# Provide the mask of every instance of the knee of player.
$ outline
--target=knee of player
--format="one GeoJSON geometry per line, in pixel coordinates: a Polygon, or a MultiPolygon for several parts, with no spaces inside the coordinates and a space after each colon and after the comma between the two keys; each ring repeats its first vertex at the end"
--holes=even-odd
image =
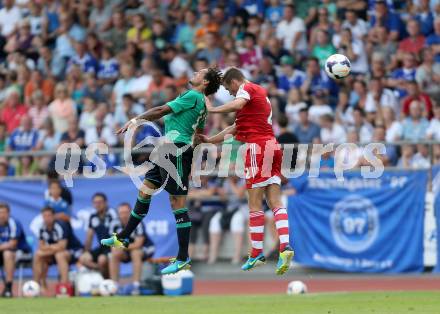
{"type": "Polygon", "coordinates": [[[142,199],[146,200],[151,198],[151,195],[149,194],[144,193],[142,190],[139,190],[138,193],[138,197],[142,199]]]}
{"type": "Polygon", "coordinates": [[[63,251],[59,251],[55,253],[55,258],[58,260],[56,261],[60,260],[64,260],[68,258],[68,252],[64,250],[63,251]]]}
{"type": "Polygon", "coordinates": [[[140,249],[133,249],[135,250],[131,250],[130,253],[132,259],[137,258],[141,258],[142,254],[142,250],[140,249]]]}
{"type": "Polygon", "coordinates": [[[111,259],[114,260],[121,260],[123,255],[123,251],[119,249],[115,248],[112,248],[111,251],[111,259]]]}
{"type": "Polygon", "coordinates": [[[180,196],[170,195],[170,199],[171,207],[174,209],[179,209],[185,207],[186,203],[186,197],[182,196],[180,196]]]}

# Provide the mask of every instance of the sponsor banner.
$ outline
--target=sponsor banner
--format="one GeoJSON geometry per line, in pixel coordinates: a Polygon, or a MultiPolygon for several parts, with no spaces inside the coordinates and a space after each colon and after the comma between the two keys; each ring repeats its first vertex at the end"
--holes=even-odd
{"type": "Polygon", "coordinates": [[[309,178],[305,176],[292,180],[292,184],[297,188],[297,194],[289,198],[288,208],[292,244],[296,252],[295,258],[297,262],[308,266],[348,272],[419,272],[423,270],[423,240],[424,210],[427,181],[427,171],[390,171],[375,179],[364,179],[359,172],[348,172],[343,180],[337,179],[333,173],[322,173],[319,177],[309,178]]]}

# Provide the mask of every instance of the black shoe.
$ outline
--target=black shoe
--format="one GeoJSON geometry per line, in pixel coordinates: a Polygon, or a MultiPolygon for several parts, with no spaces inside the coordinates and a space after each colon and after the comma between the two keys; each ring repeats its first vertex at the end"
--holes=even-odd
{"type": "Polygon", "coordinates": [[[2,294],[2,297],[5,298],[12,298],[13,296],[12,291],[9,289],[5,289],[2,294]]]}

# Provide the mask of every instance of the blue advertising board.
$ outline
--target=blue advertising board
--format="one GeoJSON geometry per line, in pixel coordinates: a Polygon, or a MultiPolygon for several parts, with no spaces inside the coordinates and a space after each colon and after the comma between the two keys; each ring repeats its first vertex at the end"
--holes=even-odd
{"type": "Polygon", "coordinates": [[[297,190],[297,194],[289,198],[288,209],[292,244],[296,252],[295,258],[298,263],[313,267],[350,272],[384,272],[388,273],[407,272],[419,272],[423,270],[423,242],[424,208],[427,183],[427,171],[390,171],[375,179],[363,179],[359,171],[346,173],[343,181],[338,180],[333,173],[323,173],[317,178],[300,177],[291,181],[297,190]]]}

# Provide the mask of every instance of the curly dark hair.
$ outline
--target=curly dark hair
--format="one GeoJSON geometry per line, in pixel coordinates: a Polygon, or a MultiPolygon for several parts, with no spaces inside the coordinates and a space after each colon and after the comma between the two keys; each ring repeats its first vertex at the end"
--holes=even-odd
{"type": "Polygon", "coordinates": [[[208,70],[206,74],[205,75],[205,79],[209,82],[205,89],[205,95],[209,96],[215,93],[216,93],[220,86],[222,81],[222,75],[221,71],[217,68],[208,68],[208,70]]]}

